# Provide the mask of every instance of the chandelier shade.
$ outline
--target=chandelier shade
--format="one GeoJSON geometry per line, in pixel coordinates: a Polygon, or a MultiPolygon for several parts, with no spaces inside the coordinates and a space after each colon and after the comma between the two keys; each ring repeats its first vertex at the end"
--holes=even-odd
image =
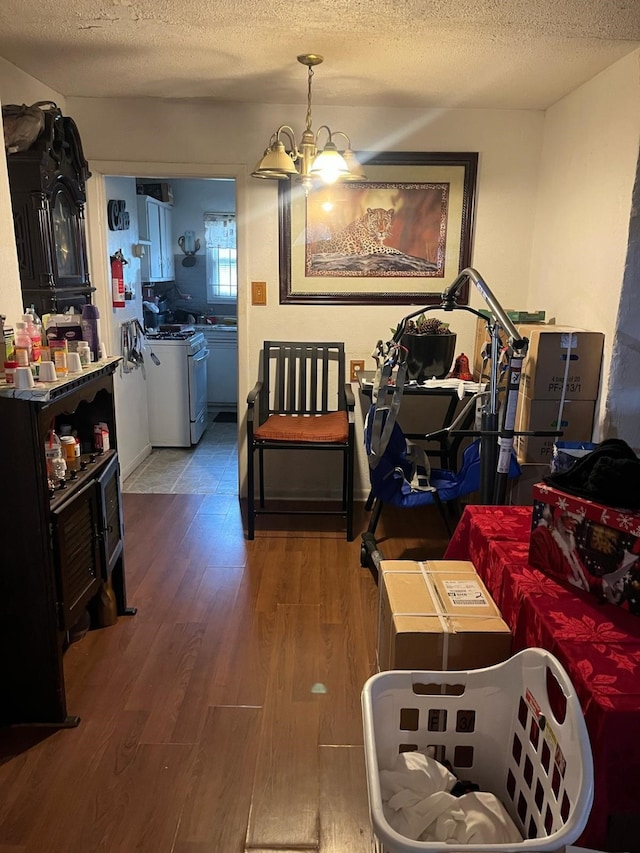
{"type": "Polygon", "coordinates": [[[325,183],[333,183],[340,178],[350,174],[346,161],[332,141],[328,141],[323,150],[318,153],[313,162],[309,172],[310,176],[319,178],[325,183]]]}
{"type": "Polygon", "coordinates": [[[284,179],[293,174],[298,174],[292,158],[286,151],[284,144],[279,139],[274,142],[265,151],[263,156],[252,173],[254,177],[270,179],[284,179]]]}
{"type": "Polygon", "coordinates": [[[304,54],[297,57],[298,61],[308,67],[308,89],[306,125],[299,144],[295,141],[295,133],[289,125],[281,125],[271,137],[267,148],[252,173],[252,177],[271,180],[299,179],[307,193],[315,181],[329,184],[339,181],[365,181],[366,176],[352,149],[349,137],[341,131],[332,132],[328,125],[322,125],[315,134],[312,128],[312,87],[313,67],[323,61],[323,57],[316,54],[304,54]],[[338,136],[344,137],[346,146],[342,152],[333,139],[338,136]],[[320,131],[325,131],[328,137],[322,149],[319,144],[320,131]]]}

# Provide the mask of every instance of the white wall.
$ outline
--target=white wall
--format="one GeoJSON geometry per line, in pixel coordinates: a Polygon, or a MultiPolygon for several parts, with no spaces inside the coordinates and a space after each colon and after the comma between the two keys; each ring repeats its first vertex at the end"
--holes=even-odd
{"type": "MultiPolygon", "coordinates": [[[[142,295],[140,261],[134,254],[133,247],[138,241],[139,231],[135,177],[108,177],[105,181],[106,202],[113,199],[124,201],[130,217],[130,226],[128,230],[106,231],[107,243],[103,261],[106,270],[109,266],[109,258],[120,249],[128,263],[124,267],[125,287],[130,289],[135,298],[126,301],[124,308],[110,307],[110,322],[104,326],[111,355],[121,355],[121,329],[124,322],[137,319],[142,325],[142,295]]],[[[119,453],[122,476],[127,477],[151,451],[146,400],[146,386],[141,366],[127,374],[122,363],[114,375],[114,386],[119,453]]]]}
{"type": "Polygon", "coordinates": [[[638,74],[640,50],[624,58],[549,109],[545,118],[529,299],[560,323],[605,333],[605,350],[600,409],[595,432],[596,441],[613,434],[640,448],[640,422],[637,415],[637,394],[640,372],[638,306],[638,255],[626,270],[626,306],[619,318],[625,329],[626,341],[619,343],[616,368],[610,372],[627,252],[632,195],[640,137],[640,78],[638,74]],[[635,387],[635,401],[621,399],[623,375],[626,392],[635,387]]]}
{"type": "Polygon", "coordinates": [[[14,230],[11,209],[11,202],[8,182],[6,158],[0,158],[0,268],[2,272],[0,279],[0,311],[7,319],[7,323],[12,326],[19,320],[23,312],[23,308],[14,230]]]}
{"type": "Polygon", "coordinates": [[[603,419],[603,434],[607,437],[624,438],[640,454],[640,420],[638,416],[638,402],[640,395],[640,188],[636,179],[633,197],[629,241],[617,322],[616,336],[613,343],[608,392],[603,419]]]}
{"type": "Polygon", "coordinates": [[[205,212],[235,212],[236,203],[235,198],[235,184],[233,180],[209,181],[186,179],[180,179],[173,182],[174,204],[172,219],[172,228],[174,253],[180,255],[180,250],[176,241],[188,230],[195,231],[195,237],[200,240],[200,253],[204,255],[205,242],[203,225],[205,212]]]}
{"type": "Polygon", "coordinates": [[[32,77],[0,57],[0,100],[5,104],[25,104],[30,105],[38,101],[50,100],[57,104],[64,112],[66,107],[66,99],[62,94],[49,87],[44,83],[32,77]]]}

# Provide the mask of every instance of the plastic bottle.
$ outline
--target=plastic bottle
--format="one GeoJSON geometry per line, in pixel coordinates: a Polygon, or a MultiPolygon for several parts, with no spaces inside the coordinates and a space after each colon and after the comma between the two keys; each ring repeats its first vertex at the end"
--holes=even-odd
{"type": "Polygon", "coordinates": [[[83,340],[88,342],[95,361],[100,360],[100,314],[98,308],[94,305],[88,304],[83,306],[81,323],[83,340]]]}
{"type": "Polygon", "coordinates": [[[80,356],[81,362],[84,368],[85,367],[89,366],[91,362],[91,356],[92,354],[88,342],[84,340],[77,342],[77,351],[80,356]]]}
{"type": "Polygon", "coordinates": [[[45,441],[45,456],[47,468],[47,473],[50,479],[59,479],[56,475],[59,471],[60,467],[58,460],[62,460],[62,447],[60,439],[54,429],[48,431],[45,441]]]}
{"type": "Polygon", "coordinates": [[[24,322],[17,322],[15,336],[15,361],[17,361],[19,366],[29,366],[32,358],[32,344],[31,339],[27,331],[27,324],[24,322]]]}
{"type": "Polygon", "coordinates": [[[30,316],[34,326],[40,335],[41,344],[43,343],[43,339],[44,329],[42,320],[36,312],[35,307],[33,304],[24,312],[30,316]]]}
{"type": "Polygon", "coordinates": [[[5,381],[7,385],[11,385],[15,384],[15,371],[18,366],[17,362],[13,360],[8,360],[4,362],[5,381]]]}
{"type": "Polygon", "coordinates": [[[42,345],[46,339],[44,336],[44,329],[42,320],[36,312],[33,304],[27,309],[26,313],[30,315],[34,330],[34,334],[32,338],[32,346],[35,346],[35,340],[36,342],[35,333],[38,337],[38,345],[42,356],[42,345]]]}
{"type": "Polygon", "coordinates": [[[65,480],[66,478],[67,465],[65,459],[61,456],[51,459],[51,479],[59,483],[65,480]]]}
{"type": "Polygon", "coordinates": [[[68,372],[67,357],[68,348],[66,340],[50,340],[49,343],[50,344],[49,348],[52,359],[55,365],[56,374],[58,378],[65,378],[68,372]]]}
{"type": "Polygon", "coordinates": [[[72,471],[80,469],[80,446],[73,435],[61,435],[60,440],[62,447],[62,454],[68,469],[72,471]]]}
{"type": "Polygon", "coordinates": [[[33,315],[28,311],[22,318],[26,326],[26,331],[31,341],[31,354],[30,359],[31,363],[39,363],[41,359],[41,329],[36,326],[33,315]]]}

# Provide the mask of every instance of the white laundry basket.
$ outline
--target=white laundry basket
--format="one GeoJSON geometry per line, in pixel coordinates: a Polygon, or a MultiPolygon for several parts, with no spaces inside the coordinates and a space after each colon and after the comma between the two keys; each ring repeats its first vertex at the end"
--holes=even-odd
{"type": "Polygon", "coordinates": [[[490,853],[556,850],[577,840],[587,823],[593,799],[593,763],[588,735],[580,705],[568,675],[553,655],[541,649],[525,649],[503,663],[483,669],[457,672],[423,671],[391,671],[379,673],[367,680],[362,692],[365,757],[371,823],[375,850],[387,853],[410,853],[414,851],[454,851],[455,846],[434,842],[413,841],[395,831],[384,816],[378,771],[392,768],[399,752],[434,747],[436,759],[449,761],[454,773],[499,797],[524,838],[517,844],[468,844],[463,847],[465,853],[490,853]]]}

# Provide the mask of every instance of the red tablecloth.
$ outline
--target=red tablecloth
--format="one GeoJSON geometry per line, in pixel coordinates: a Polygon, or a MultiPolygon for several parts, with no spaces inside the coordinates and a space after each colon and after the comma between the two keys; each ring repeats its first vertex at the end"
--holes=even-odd
{"type": "Polygon", "coordinates": [[[581,702],[591,740],[595,775],[595,798],[588,825],[579,842],[583,846],[604,850],[612,849],[608,826],[611,815],[620,815],[640,821],[640,618],[608,604],[602,604],[589,594],[563,587],[527,563],[532,507],[467,506],[445,553],[445,558],[471,560],[484,581],[513,633],[513,652],[532,646],[545,648],[556,656],[568,672],[581,702]]]}

